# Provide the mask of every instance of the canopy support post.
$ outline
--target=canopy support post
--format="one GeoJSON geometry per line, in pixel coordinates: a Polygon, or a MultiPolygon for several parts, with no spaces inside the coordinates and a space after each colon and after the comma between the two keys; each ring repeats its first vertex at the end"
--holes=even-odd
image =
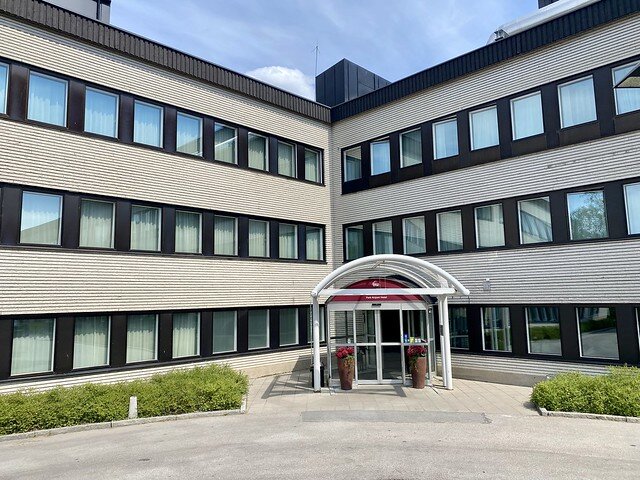
{"type": "Polygon", "coordinates": [[[313,386],[314,392],[321,392],[321,368],[320,345],[320,315],[318,299],[317,295],[312,295],[312,319],[313,341],[313,370],[314,374],[313,381],[313,386]]]}
{"type": "Polygon", "coordinates": [[[442,364],[442,376],[445,389],[452,391],[453,387],[451,365],[450,331],[449,324],[448,297],[444,296],[440,296],[438,299],[438,306],[440,330],[440,341],[442,364]]]}

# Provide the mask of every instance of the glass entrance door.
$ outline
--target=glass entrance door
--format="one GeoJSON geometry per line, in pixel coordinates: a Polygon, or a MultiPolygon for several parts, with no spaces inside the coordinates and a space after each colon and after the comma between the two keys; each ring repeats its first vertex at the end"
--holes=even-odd
{"type": "Polygon", "coordinates": [[[357,310],[355,314],[356,344],[358,353],[356,377],[359,383],[403,383],[404,360],[402,354],[402,327],[400,311],[396,310],[357,310]]]}

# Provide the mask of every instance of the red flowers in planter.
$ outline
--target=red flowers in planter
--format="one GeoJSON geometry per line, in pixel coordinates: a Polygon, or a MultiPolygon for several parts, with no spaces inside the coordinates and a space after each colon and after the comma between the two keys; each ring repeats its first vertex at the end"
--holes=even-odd
{"type": "Polygon", "coordinates": [[[425,347],[421,345],[414,345],[407,348],[407,355],[410,357],[426,357],[427,353],[427,351],[425,347]]]}
{"type": "Polygon", "coordinates": [[[339,359],[346,359],[354,356],[354,348],[352,347],[339,347],[336,351],[336,357],[339,359]]]}

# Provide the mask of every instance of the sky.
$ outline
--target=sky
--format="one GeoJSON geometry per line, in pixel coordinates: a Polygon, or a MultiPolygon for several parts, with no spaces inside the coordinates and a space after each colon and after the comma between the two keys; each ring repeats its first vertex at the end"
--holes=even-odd
{"type": "Polygon", "coordinates": [[[345,57],[392,82],[482,46],[499,26],[537,9],[537,0],[240,0],[112,0],[111,23],[118,27],[230,69],[256,78],[307,98],[315,99],[316,45],[318,49],[317,74],[345,57]]]}

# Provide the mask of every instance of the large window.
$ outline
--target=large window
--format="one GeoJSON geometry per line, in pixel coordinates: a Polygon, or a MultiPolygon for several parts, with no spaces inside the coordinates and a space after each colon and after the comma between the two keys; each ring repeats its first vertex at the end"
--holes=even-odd
{"type": "Polygon", "coordinates": [[[46,75],[31,72],[29,80],[28,119],[59,126],[66,126],[67,108],[67,94],[68,84],[66,81],[46,75]]]}
{"type": "Polygon", "coordinates": [[[202,123],[202,119],[182,113],[177,113],[177,120],[176,149],[179,152],[197,156],[203,156],[203,142],[202,137],[203,133],[202,123]]]}
{"type": "Polygon", "coordinates": [[[421,130],[417,129],[401,134],[400,139],[400,156],[401,168],[421,164],[422,162],[422,153],[421,130]]]}
{"type": "Polygon", "coordinates": [[[111,202],[82,199],[81,205],[80,232],[79,247],[99,248],[113,248],[114,244],[114,238],[115,204],[111,202]]]}
{"type": "Polygon", "coordinates": [[[580,335],[580,349],[582,357],[600,358],[617,360],[619,359],[616,320],[616,313],[614,308],[600,307],[582,307],[577,309],[577,313],[580,335]]]}
{"type": "Polygon", "coordinates": [[[462,215],[460,210],[455,211],[445,212],[437,214],[437,225],[438,247],[439,252],[463,250],[462,215]]]}
{"type": "Polygon", "coordinates": [[[361,147],[355,147],[344,152],[344,180],[345,182],[362,178],[362,162],[361,147]]]}
{"type": "Polygon", "coordinates": [[[0,114],[4,114],[7,113],[8,84],[9,70],[8,66],[4,64],[0,64],[0,114]]]}
{"type": "Polygon", "coordinates": [[[249,257],[269,257],[269,225],[267,221],[249,220],[249,257]]]}
{"type": "Polygon", "coordinates": [[[541,197],[541,198],[519,201],[518,206],[520,234],[520,242],[523,244],[529,244],[549,242],[553,240],[551,219],[550,202],[549,197],[541,197]]]}
{"type": "Polygon", "coordinates": [[[249,168],[265,171],[268,170],[268,141],[267,137],[253,133],[248,133],[248,164],[249,168]]]}
{"type": "Polygon", "coordinates": [[[512,130],[513,139],[517,140],[541,134],[544,132],[544,128],[541,93],[537,92],[529,95],[511,100],[512,130]]]}
{"type": "Polygon", "coordinates": [[[220,353],[233,352],[237,350],[237,311],[217,311],[213,313],[213,325],[212,329],[213,333],[213,353],[220,353]]]}
{"type": "Polygon", "coordinates": [[[196,312],[189,312],[187,313],[177,313],[173,314],[173,331],[172,354],[172,358],[176,358],[198,356],[200,352],[200,314],[196,312]]]}
{"type": "Polygon", "coordinates": [[[588,77],[558,86],[560,107],[561,127],[565,128],[597,120],[594,86],[592,77],[588,77]]]}
{"type": "Polygon", "coordinates": [[[157,360],[157,315],[151,314],[142,314],[140,315],[128,315],[127,320],[126,359],[126,363],[130,363],[157,360]]]}
{"type": "Polygon", "coordinates": [[[586,192],[571,193],[567,195],[567,200],[569,216],[570,236],[571,240],[579,240],[601,238],[608,238],[607,218],[603,191],[590,191],[586,192]]]}
{"type": "Polygon", "coordinates": [[[450,306],[449,309],[450,337],[450,342],[451,348],[469,349],[469,338],[467,314],[467,309],[464,307],[458,307],[450,306]]]}
{"type": "Polygon", "coordinates": [[[504,223],[502,203],[475,208],[476,235],[478,248],[505,246],[504,223]]]}
{"type": "Polygon", "coordinates": [[[408,218],[403,219],[403,234],[404,254],[417,254],[426,252],[426,236],[425,221],[423,216],[408,218]]]}
{"type": "Polygon", "coordinates": [[[21,216],[20,243],[47,245],[60,245],[61,239],[62,196],[29,192],[24,192],[22,200],[22,212],[21,216]]]}
{"type": "Polygon", "coordinates": [[[390,144],[388,139],[379,141],[371,142],[371,175],[376,175],[386,173],[390,171],[390,144]]]}
{"type": "Polygon", "coordinates": [[[219,255],[237,255],[237,221],[235,217],[215,216],[214,219],[214,254],[219,255]]]}
{"type": "Polygon", "coordinates": [[[435,123],[433,125],[434,159],[441,159],[459,155],[458,131],[456,118],[450,119],[435,123]]]}
{"type": "Polygon", "coordinates": [[[385,221],[381,222],[373,223],[373,248],[374,254],[389,254],[393,253],[393,246],[392,223],[391,221],[385,221]]]}
{"type": "Polygon", "coordinates": [[[157,147],[163,147],[163,108],[136,100],[134,107],[134,142],[157,147]]]}
{"type": "Polygon", "coordinates": [[[214,127],[214,135],[215,149],[214,156],[215,160],[227,163],[236,164],[237,162],[237,129],[222,124],[216,123],[214,127]]]}
{"type": "MultiPolygon", "coordinates": [[[[326,341],[326,329],[325,308],[321,306],[319,307],[320,317],[319,324],[320,336],[319,340],[322,342],[326,341]]],[[[309,308],[308,313],[308,343],[313,343],[313,327],[312,308],[309,308]]]]}
{"type": "Polygon", "coordinates": [[[90,316],[88,317],[75,317],[74,328],[73,367],[75,369],[105,366],[109,365],[110,320],[110,316],[90,316]]]}
{"type": "Polygon", "coordinates": [[[131,211],[131,250],[152,251],[160,251],[161,215],[161,211],[159,208],[136,205],[133,205],[131,211]]]}
{"type": "Polygon", "coordinates": [[[250,350],[254,349],[267,348],[269,347],[269,310],[250,310],[248,313],[248,349],[250,350]]]}
{"type": "Polygon", "coordinates": [[[486,351],[505,351],[512,352],[511,337],[511,332],[509,311],[508,307],[483,307],[481,310],[483,330],[483,349],[486,351]]]}
{"type": "Polygon", "coordinates": [[[182,211],[176,211],[175,218],[175,253],[201,253],[201,232],[202,216],[198,213],[182,211]]]}
{"type": "Polygon", "coordinates": [[[471,145],[471,150],[477,150],[498,145],[499,141],[497,107],[493,106],[470,113],[471,145]]]}
{"type": "Polygon", "coordinates": [[[11,375],[19,375],[36,373],[51,372],[53,368],[54,340],[55,336],[55,319],[21,319],[13,321],[13,334],[11,364],[11,375]]]}
{"type": "Polygon", "coordinates": [[[553,355],[562,355],[560,325],[558,308],[554,307],[527,307],[525,311],[527,326],[529,353],[553,355]]]}
{"type": "Polygon", "coordinates": [[[324,260],[323,235],[323,229],[319,227],[314,227],[306,226],[306,260],[324,260]]]}
{"type": "Polygon", "coordinates": [[[278,174],[291,177],[296,177],[296,158],[294,145],[280,141],[278,143],[278,174]]]}
{"type": "Polygon", "coordinates": [[[85,108],[84,131],[113,138],[117,137],[118,119],[118,107],[119,99],[118,95],[87,87],[85,98],[85,108]]]}
{"type": "Polygon", "coordinates": [[[294,259],[298,258],[298,246],[297,225],[279,223],[279,257],[285,259],[294,259]]]}
{"type": "MultiPolygon", "coordinates": [[[[615,91],[616,113],[620,115],[630,112],[640,110],[640,88],[617,88],[615,91]]],[[[613,75],[614,85],[618,84],[626,76],[635,68],[639,65],[635,63],[615,68],[612,70],[613,75]]]]}
{"type": "Polygon", "coordinates": [[[286,309],[280,309],[279,314],[279,345],[281,346],[294,345],[298,343],[298,310],[295,308],[288,308],[286,309]]]}
{"type": "Polygon", "coordinates": [[[625,194],[626,211],[628,234],[640,234],[640,183],[636,183],[634,184],[629,184],[624,186],[625,194]]]}
{"type": "Polygon", "coordinates": [[[321,168],[320,153],[317,151],[305,148],[305,180],[312,181],[312,182],[321,183],[322,179],[321,175],[322,173],[321,168]]]}
{"type": "Polygon", "coordinates": [[[364,239],[363,228],[362,224],[357,226],[346,227],[346,242],[347,246],[346,250],[347,260],[351,260],[359,258],[364,256],[364,239]]]}

